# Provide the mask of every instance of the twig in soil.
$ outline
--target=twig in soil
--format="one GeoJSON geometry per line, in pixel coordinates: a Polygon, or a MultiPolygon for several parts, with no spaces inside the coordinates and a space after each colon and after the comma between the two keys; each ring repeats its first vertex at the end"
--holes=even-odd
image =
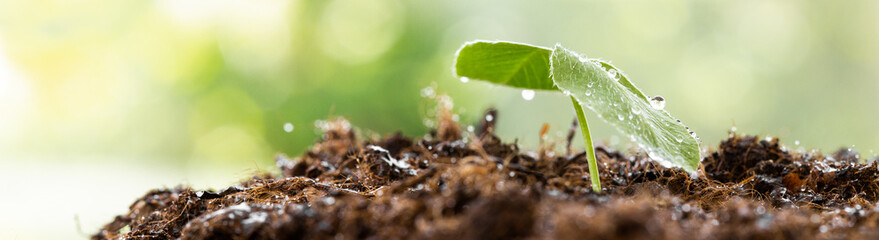
{"type": "Polygon", "coordinates": [[[578,127],[578,119],[575,117],[569,129],[568,134],[566,140],[566,155],[570,155],[571,153],[571,145],[577,129],[578,127]]]}
{"type": "Polygon", "coordinates": [[[495,125],[498,120],[498,114],[497,110],[493,108],[488,108],[485,112],[477,125],[476,132],[475,130],[476,136],[481,137],[486,134],[490,134],[494,132],[495,125]]]}

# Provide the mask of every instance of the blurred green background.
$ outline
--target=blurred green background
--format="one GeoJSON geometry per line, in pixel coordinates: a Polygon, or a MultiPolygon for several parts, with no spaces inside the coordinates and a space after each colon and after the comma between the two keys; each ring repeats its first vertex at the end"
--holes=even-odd
{"type": "MultiPolygon", "coordinates": [[[[541,123],[551,123],[553,133],[565,131],[573,116],[569,101],[558,93],[538,92],[534,100],[524,101],[518,90],[472,81],[462,84],[451,73],[455,50],[466,41],[478,39],[519,41],[550,47],[558,41],[573,50],[611,61],[624,70],[646,94],[665,96],[668,110],[701,135],[704,147],[716,146],[734,125],[740,133],[778,135],[790,148],[819,149],[828,152],[851,146],[866,157],[878,146],[879,94],[879,2],[871,1],[554,1],[462,1],[332,0],[307,1],[235,0],[198,1],[194,0],[120,1],[95,0],[39,1],[0,0],[0,193],[0,239],[44,239],[80,237],[91,234],[151,188],[187,184],[200,188],[228,186],[258,170],[274,171],[273,154],[298,155],[318,138],[313,121],[342,115],[365,132],[387,134],[399,130],[410,136],[424,135],[431,102],[418,94],[426,86],[451,96],[463,124],[472,124],[487,106],[499,108],[499,134],[508,141],[516,140],[534,150],[541,123]],[[291,132],[284,131],[286,122],[294,126],[291,132]]],[[[600,120],[592,126],[599,141],[624,147],[628,143],[600,120]]]]}

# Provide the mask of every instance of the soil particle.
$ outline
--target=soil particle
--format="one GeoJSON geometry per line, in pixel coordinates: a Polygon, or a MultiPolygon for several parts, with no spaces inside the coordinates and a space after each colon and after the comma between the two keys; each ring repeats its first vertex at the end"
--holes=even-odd
{"type": "Polygon", "coordinates": [[[604,192],[596,193],[591,190],[585,152],[556,153],[541,145],[538,152],[524,152],[514,143],[505,143],[493,134],[498,111],[489,109],[474,134],[464,131],[448,118],[441,117],[434,134],[423,139],[409,139],[399,132],[380,139],[360,139],[345,119],[338,119],[322,123],[323,138],[298,158],[276,157],[281,175],[258,175],[237,185],[219,191],[195,190],[185,187],[150,191],[132,204],[128,213],[117,217],[94,235],[94,239],[613,239],[879,239],[879,171],[875,162],[863,163],[858,154],[846,149],[829,156],[786,150],[777,139],[732,135],[703,159],[699,177],[694,177],[677,168],[665,168],[653,162],[641,151],[620,152],[603,146],[595,147],[604,192]]]}

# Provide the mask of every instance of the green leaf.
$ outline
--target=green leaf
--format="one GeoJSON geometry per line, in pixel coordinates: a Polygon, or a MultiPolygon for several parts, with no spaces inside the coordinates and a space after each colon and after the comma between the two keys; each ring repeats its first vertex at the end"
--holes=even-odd
{"type": "Polygon", "coordinates": [[[550,61],[553,81],[560,90],[578,100],[579,104],[597,113],[599,117],[615,127],[645,150],[652,159],[667,167],[680,167],[691,173],[695,173],[701,160],[698,140],[689,131],[685,126],[660,107],[654,107],[650,100],[615,67],[608,63],[595,59],[591,59],[556,45],[552,52],[550,61]]]}
{"type": "Polygon", "coordinates": [[[478,41],[465,44],[458,52],[455,65],[456,76],[485,81],[514,87],[538,90],[557,90],[550,77],[549,64],[550,49],[525,44],[509,42],[499,42],[478,41]]]}

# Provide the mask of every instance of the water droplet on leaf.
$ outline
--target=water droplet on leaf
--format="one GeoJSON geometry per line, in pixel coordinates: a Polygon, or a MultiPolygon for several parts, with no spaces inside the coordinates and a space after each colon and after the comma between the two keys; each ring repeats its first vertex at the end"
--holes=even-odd
{"type": "Polygon", "coordinates": [[[466,83],[470,81],[471,80],[467,77],[461,77],[460,80],[462,83],[466,83]]]}
{"type": "Polygon", "coordinates": [[[614,69],[609,69],[607,72],[608,76],[616,81],[619,81],[620,78],[619,78],[616,70],[614,69]]]}
{"type": "Polygon", "coordinates": [[[665,99],[661,96],[654,96],[650,101],[650,105],[655,109],[660,110],[664,109],[665,105],[665,99]]]}

